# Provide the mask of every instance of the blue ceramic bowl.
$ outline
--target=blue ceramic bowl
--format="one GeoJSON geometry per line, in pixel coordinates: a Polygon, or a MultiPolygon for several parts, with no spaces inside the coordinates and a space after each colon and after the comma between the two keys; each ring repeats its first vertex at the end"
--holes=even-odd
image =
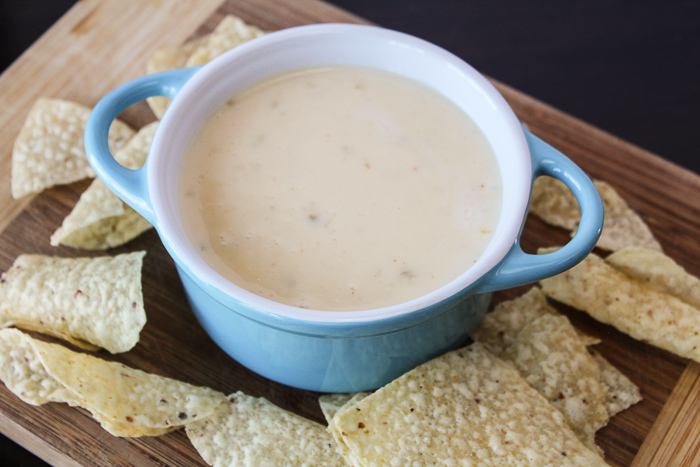
{"type": "Polygon", "coordinates": [[[154,225],[177,267],[194,314],[213,340],[233,358],[263,376],[291,386],[325,392],[347,392],[377,388],[424,361],[464,344],[484,317],[493,291],[530,283],[562,272],[578,263],[592,250],[602,230],[603,212],[600,196],[587,176],[566,157],[525,130],[503,98],[485,78],[459,58],[434,45],[404,34],[370,26],[330,24],[298,27],[272,33],[242,45],[201,67],[177,70],[146,76],[123,85],[99,101],[88,122],[85,139],[88,158],[98,176],[121,198],[154,225]],[[490,243],[476,263],[453,281],[423,297],[386,308],[348,312],[332,312],[296,308],[259,297],[225,280],[204,262],[190,242],[184,229],[176,199],[181,157],[191,137],[202,121],[233,94],[266,77],[295,69],[331,64],[352,65],[378,68],[406,76],[437,90],[465,110],[483,131],[497,156],[504,190],[502,212],[490,243]],[[578,233],[561,250],[543,255],[524,254],[519,243],[534,178],[545,174],[560,179],[573,191],[583,211],[578,233]],[[160,123],[144,168],[135,171],[121,167],[113,158],[106,143],[111,121],[127,106],[156,94],[174,98],[160,123]]]}

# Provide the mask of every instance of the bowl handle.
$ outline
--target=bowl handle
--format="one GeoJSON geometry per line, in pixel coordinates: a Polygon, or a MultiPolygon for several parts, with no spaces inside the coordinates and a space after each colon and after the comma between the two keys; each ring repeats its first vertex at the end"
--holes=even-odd
{"type": "Polygon", "coordinates": [[[560,249],[550,253],[535,255],[524,253],[520,245],[520,234],[511,249],[497,266],[484,276],[478,289],[479,293],[501,290],[531,283],[562,273],[582,261],[592,250],[599,238],[602,231],[604,214],[601,198],[594,184],[580,168],[560,152],[523,128],[533,162],[533,179],[542,176],[551,176],[565,183],[575,196],[581,209],[582,215],[576,234],[567,244],[560,249]]]}
{"type": "Polygon", "coordinates": [[[149,222],[154,225],[155,218],[148,192],[146,170],[145,166],[136,170],[125,168],[116,161],[110,151],[108,144],[108,135],[110,126],[115,118],[125,109],[131,105],[152,96],[164,96],[173,98],[192,75],[198,71],[199,67],[193,67],[167,71],[145,76],[125,83],[104,96],[93,109],[86,124],[85,135],[85,145],[88,161],[97,175],[116,195],[133,208],[149,222]]]}

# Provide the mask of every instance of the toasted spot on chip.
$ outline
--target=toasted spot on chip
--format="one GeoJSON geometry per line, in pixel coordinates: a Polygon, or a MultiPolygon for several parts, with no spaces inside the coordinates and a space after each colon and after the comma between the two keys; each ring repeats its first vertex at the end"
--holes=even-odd
{"type": "Polygon", "coordinates": [[[319,397],[319,404],[328,424],[336,413],[345,406],[353,405],[371,393],[367,392],[359,392],[357,393],[349,393],[325,394],[319,397]]]}
{"type": "MultiPolygon", "coordinates": [[[[212,33],[184,44],[177,48],[160,50],[153,55],[147,64],[147,73],[151,74],[178,68],[201,65],[205,64],[223,53],[241,44],[264,34],[262,30],[247,24],[241,19],[231,15],[225,16],[212,33]]],[[[158,119],[162,118],[171,99],[161,96],[147,98],[147,102],[158,119]]]]}
{"type": "Polygon", "coordinates": [[[700,279],[688,273],[671,258],[661,252],[637,247],[629,247],[609,255],[606,260],[609,264],[631,277],[638,280],[653,289],[670,294],[700,310],[700,279]]]}
{"type": "Polygon", "coordinates": [[[468,347],[448,353],[416,368],[352,406],[337,411],[330,428],[337,443],[350,452],[357,465],[561,465],[606,465],[601,458],[582,444],[568,425],[562,414],[524,380],[515,369],[491,354],[478,342],[468,347]]]}
{"type": "MultiPolygon", "coordinates": [[[[71,213],[64,219],[63,223],[51,237],[51,245],[56,246],[60,244],[90,250],[102,250],[122,245],[126,243],[152,227],[148,222],[111,192],[101,180],[96,179],[81,196],[71,213]]],[[[144,127],[123,147],[114,154],[115,159],[124,166],[131,169],[140,168],[145,161],[157,126],[157,121],[144,127]]]]}
{"type": "MultiPolygon", "coordinates": [[[[600,194],[603,202],[605,218],[602,234],[596,246],[609,251],[617,251],[627,246],[632,245],[654,250],[661,251],[661,247],[648,227],[637,213],[629,207],[622,197],[607,183],[596,179],[594,183],[600,194]]],[[[579,207],[574,196],[564,183],[551,177],[539,177],[534,184],[531,198],[530,211],[549,224],[571,230],[573,235],[577,228],[581,216],[579,207]]]]}
{"type": "MultiPolygon", "coordinates": [[[[55,185],[71,183],[95,175],[87,160],[84,147],[84,131],[91,109],[71,101],[57,99],[39,98],[30,111],[14,144],[12,158],[12,195],[16,199],[32,193],[36,193],[55,185]]],[[[129,126],[116,119],[110,128],[108,139],[110,147],[113,152],[123,146],[135,133],[129,126]]]]}
{"type": "Polygon", "coordinates": [[[545,294],[563,303],[586,312],[597,320],[610,325],[638,340],[646,342],[684,357],[700,362],[700,310],[669,294],[657,291],[630,277],[608,264],[601,258],[591,253],[582,263],[559,275],[540,282],[545,294]]]}
{"type": "Polygon", "coordinates": [[[186,425],[186,432],[193,445],[208,464],[214,466],[262,466],[267,465],[346,466],[344,459],[334,451],[332,438],[322,425],[281,409],[263,398],[255,398],[238,392],[229,396],[230,403],[211,417],[186,425]]]}
{"type": "Polygon", "coordinates": [[[37,331],[64,338],[77,345],[84,342],[103,348],[113,353],[124,352],[132,348],[138,342],[140,332],[146,322],[141,285],[141,269],[145,252],[136,252],[112,257],[82,258],[63,258],[40,255],[21,255],[7,272],[3,273],[0,285],[0,327],[14,326],[37,331]]]}
{"type": "Polygon", "coordinates": [[[590,354],[567,318],[562,315],[544,314],[525,327],[518,335],[512,345],[503,352],[502,358],[516,367],[526,381],[563,413],[567,421],[582,442],[591,449],[597,449],[594,439],[596,431],[606,425],[609,419],[606,407],[607,391],[603,383],[599,365],[590,354]]]}

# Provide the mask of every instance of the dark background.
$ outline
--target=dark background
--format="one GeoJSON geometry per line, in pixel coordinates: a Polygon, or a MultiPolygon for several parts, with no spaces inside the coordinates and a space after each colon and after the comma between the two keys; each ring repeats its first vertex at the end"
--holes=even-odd
{"type": "MultiPolygon", "coordinates": [[[[333,0],[329,2],[382,26],[412,34],[435,43],[461,57],[483,73],[604,130],[700,174],[700,1],[623,0],[579,0],[572,2],[556,0],[333,0]]],[[[0,71],[4,70],[69,8],[76,0],[0,0],[0,71]]],[[[0,435],[0,458],[6,466],[46,466],[43,462],[0,435]]]]}

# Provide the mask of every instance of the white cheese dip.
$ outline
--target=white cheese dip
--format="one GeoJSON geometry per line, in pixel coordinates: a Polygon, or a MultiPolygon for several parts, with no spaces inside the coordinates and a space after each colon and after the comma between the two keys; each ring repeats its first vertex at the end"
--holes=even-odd
{"type": "Polygon", "coordinates": [[[472,120],[451,101],[422,85],[402,77],[372,69],[339,66],[305,69],[268,79],[231,98],[201,125],[186,151],[179,181],[179,206],[188,236],[205,261],[218,273],[244,289],[271,300],[298,307],[332,311],[364,310],[389,306],[420,297],[449,283],[473,264],[485,248],[498,221],[502,194],[500,175],[492,149],[472,120]]]}

